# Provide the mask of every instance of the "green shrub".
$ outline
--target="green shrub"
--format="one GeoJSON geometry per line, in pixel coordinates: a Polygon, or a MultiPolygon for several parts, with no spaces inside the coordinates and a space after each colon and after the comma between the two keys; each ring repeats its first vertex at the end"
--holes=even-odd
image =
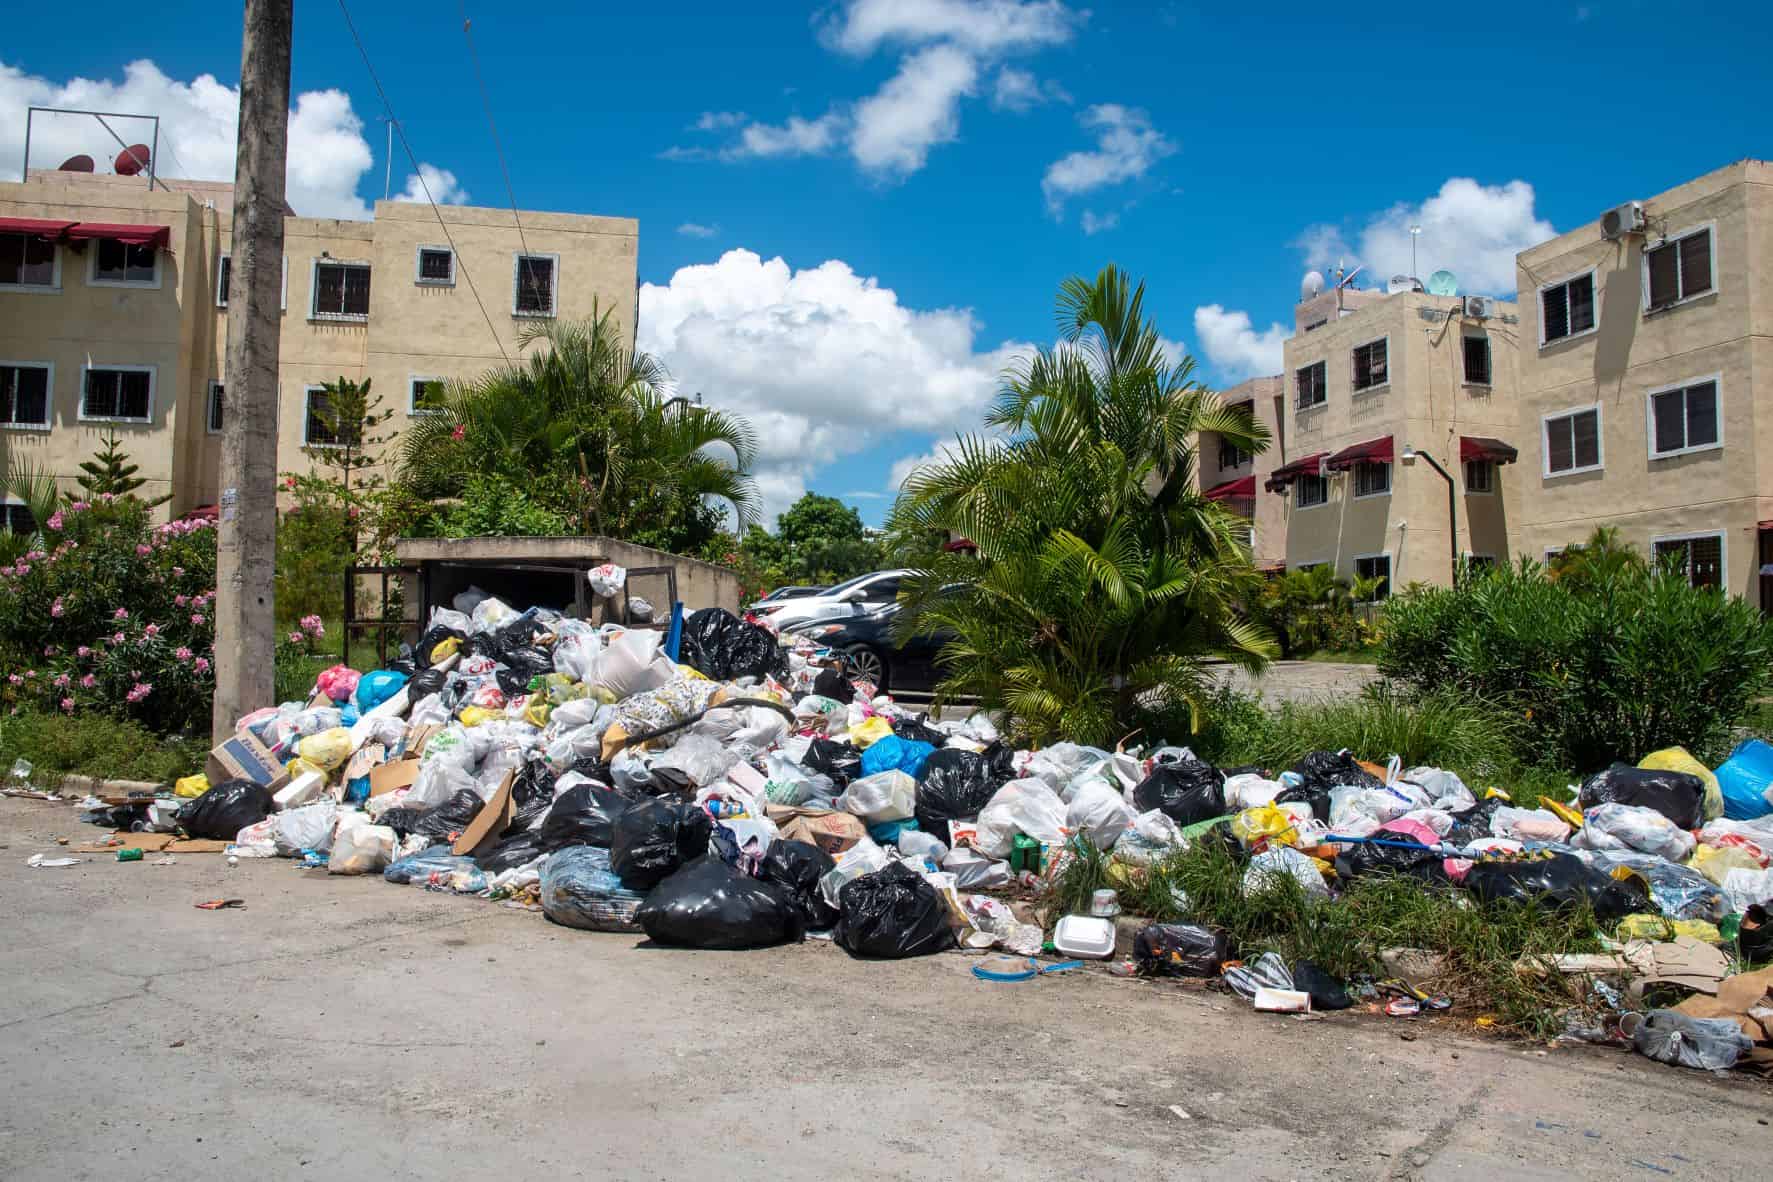
{"type": "Polygon", "coordinates": [[[162,739],[140,723],[99,714],[52,715],[34,711],[22,711],[0,719],[0,773],[22,758],[33,764],[32,782],[50,788],[61,775],[74,774],[165,783],[202,770],[208,750],[207,731],[194,738],[162,739]]]}
{"type": "Polygon", "coordinates": [[[334,484],[319,477],[286,477],[286,488],[297,503],[280,514],[277,522],[275,608],[278,628],[290,629],[303,617],[314,615],[327,619],[343,618],[343,573],[353,558],[349,517],[334,484]]]}
{"type": "Polygon", "coordinates": [[[451,538],[489,536],[558,536],[572,532],[565,517],[535,500],[527,490],[497,476],[475,476],[469,478],[460,501],[443,509],[415,529],[415,535],[451,538]]]}
{"type": "Polygon", "coordinates": [[[1681,744],[1703,760],[1720,759],[1730,746],[1731,730],[1773,682],[1773,632],[1756,607],[1716,589],[1694,589],[1678,570],[1647,570],[1624,563],[1584,580],[1553,580],[1536,564],[1527,562],[1451,589],[1414,590],[1392,599],[1385,614],[1380,671],[1426,691],[1451,689],[1500,704],[1521,718],[1534,760],[1589,771],[1618,758],[1632,763],[1654,749],[1681,744]]]}

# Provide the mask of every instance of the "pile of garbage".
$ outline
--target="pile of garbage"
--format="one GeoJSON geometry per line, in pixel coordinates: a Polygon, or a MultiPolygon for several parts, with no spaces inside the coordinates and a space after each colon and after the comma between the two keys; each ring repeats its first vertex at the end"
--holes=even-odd
{"type": "Polygon", "coordinates": [[[1342,1008],[1346,986],[1305,961],[1289,967],[1271,954],[1240,963],[1222,933],[1191,923],[1117,927],[1114,891],[1100,891],[1086,914],[1060,916],[1051,933],[1027,904],[1092,847],[1124,878],[1203,839],[1232,843],[1242,860],[1246,894],[1285,878],[1324,899],[1373,874],[1406,875],[1485,899],[1589,906],[1618,955],[1566,970],[1651,988],[1606,1024],[1605,1037],[1684,1063],[1704,1031],[1705,1065],[1773,1064],[1773,1032],[1756,973],[1726,978],[1720,946],[1737,944],[1755,960],[1773,954],[1773,748],[1746,744],[1716,774],[1676,748],[1583,782],[1574,804],[1520,809],[1496,789],[1479,794],[1446,769],[1363,763],[1347,752],[1315,752],[1284,772],[1214,767],[1183,746],[1109,751],[1064,742],[1033,752],[1006,745],[988,715],[936,722],[845,676],[830,652],[715,608],[694,613],[675,630],[603,625],[478,597],[467,611],[436,609],[420,639],[384,670],[327,669],[309,699],[251,713],[174,798],[94,808],[96,822],[228,841],[233,857],[292,857],[305,866],[537,907],[554,923],[692,948],[755,948],[824,935],[857,957],[903,958],[959,948],[1014,953],[1018,972],[978,974],[1003,981],[1047,972],[1035,955],[1109,960],[1131,940],[1132,961],[1144,975],[1211,977],[1266,1010],[1342,1008]],[[1659,987],[1680,983],[1691,996],[1677,1006],[1650,1007],[1659,987]],[[1668,948],[1707,949],[1698,969],[1668,948]]]}

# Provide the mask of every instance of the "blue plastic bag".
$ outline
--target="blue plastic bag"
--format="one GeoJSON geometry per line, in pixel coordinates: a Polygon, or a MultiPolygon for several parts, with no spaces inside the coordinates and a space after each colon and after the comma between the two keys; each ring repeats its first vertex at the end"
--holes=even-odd
{"type": "Polygon", "coordinates": [[[871,744],[861,755],[861,772],[864,777],[898,769],[916,778],[936,749],[926,742],[905,739],[897,735],[889,735],[871,744]]]}
{"type": "Polygon", "coordinates": [[[434,874],[446,875],[459,871],[472,871],[477,868],[472,857],[454,855],[450,844],[439,844],[392,863],[384,869],[383,876],[386,881],[397,884],[423,883],[434,874]]]}
{"type": "Polygon", "coordinates": [[[1733,820],[1753,820],[1773,812],[1773,804],[1768,801],[1765,794],[1773,783],[1773,747],[1758,739],[1751,738],[1739,743],[1730,756],[1715,772],[1724,800],[1726,817],[1733,820]]]}
{"type": "Polygon", "coordinates": [[[916,830],[920,827],[915,817],[882,822],[868,826],[868,832],[871,839],[882,845],[896,845],[902,833],[908,830],[916,830]]]}
{"type": "Polygon", "coordinates": [[[611,867],[611,851],[599,847],[571,846],[556,852],[543,862],[540,873],[540,896],[545,918],[565,926],[597,931],[639,931],[635,914],[647,895],[626,889],[611,867]]]}
{"type": "Polygon", "coordinates": [[[405,685],[407,678],[404,674],[391,670],[376,670],[363,675],[358,684],[355,696],[356,705],[360,711],[367,712],[389,699],[405,685]]]}

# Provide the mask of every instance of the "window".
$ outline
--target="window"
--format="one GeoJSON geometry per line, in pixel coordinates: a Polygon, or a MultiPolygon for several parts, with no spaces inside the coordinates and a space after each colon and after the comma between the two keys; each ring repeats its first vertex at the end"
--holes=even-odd
{"type": "Polygon", "coordinates": [[[1653,555],[1659,564],[1666,563],[1683,572],[1693,587],[1721,587],[1724,583],[1724,565],[1723,536],[1720,532],[1652,540],[1653,555]]]}
{"type": "Polygon", "coordinates": [[[514,255],[514,283],[513,316],[550,317],[555,316],[558,272],[558,255],[526,255],[514,255]]]}
{"type": "Polygon", "coordinates": [[[1354,572],[1357,577],[1363,579],[1378,579],[1379,583],[1372,593],[1369,602],[1375,602],[1388,598],[1391,572],[1391,559],[1389,555],[1381,555],[1356,556],[1354,566],[1354,572]]]}
{"type": "Polygon", "coordinates": [[[1356,498],[1384,495],[1391,491],[1391,463],[1358,462],[1354,467],[1355,494],[1356,498]]]}
{"type": "MultiPolygon", "coordinates": [[[[218,268],[218,279],[216,297],[216,307],[225,309],[228,305],[229,285],[231,281],[231,254],[222,254],[220,258],[218,268]]],[[[280,310],[287,310],[288,258],[286,254],[282,259],[280,298],[280,310]]]]}
{"type": "Polygon", "coordinates": [[[1468,553],[1463,556],[1465,566],[1468,571],[1474,573],[1482,573],[1496,570],[1497,564],[1496,556],[1468,553]]]}
{"type": "Polygon", "coordinates": [[[431,246],[420,246],[417,251],[415,283],[427,286],[453,286],[455,281],[455,264],[453,250],[447,247],[431,246]]]}
{"type": "Polygon", "coordinates": [[[1471,460],[1465,462],[1464,468],[1465,480],[1465,491],[1469,494],[1493,494],[1495,490],[1496,467],[1493,461],[1485,460],[1471,460]]]}
{"type": "Polygon", "coordinates": [[[1597,406],[1543,419],[1545,475],[1560,475],[1600,468],[1602,464],[1600,432],[1600,411],[1597,406]]]}
{"type": "Polygon", "coordinates": [[[864,601],[871,603],[896,601],[902,580],[896,575],[866,584],[863,590],[864,601]]]}
{"type": "Polygon", "coordinates": [[[1388,381],[1388,340],[1382,339],[1356,347],[1352,352],[1353,368],[1353,389],[1359,391],[1386,385],[1388,381]]]}
{"type": "Polygon", "coordinates": [[[211,381],[209,385],[206,426],[207,434],[220,434],[223,428],[224,386],[223,382],[211,381]]]}
{"type": "Polygon", "coordinates": [[[1541,345],[1583,334],[1595,328],[1595,306],[1594,273],[1591,272],[1542,288],[1540,292],[1541,312],[1541,345]]]}
{"type": "Polygon", "coordinates": [[[1248,463],[1252,457],[1250,453],[1242,451],[1233,443],[1221,436],[1218,445],[1218,465],[1220,469],[1227,469],[1240,467],[1248,463]]]}
{"type": "Polygon", "coordinates": [[[1296,370],[1296,409],[1305,409],[1323,404],[1327,398],[1327,363],[1322,361],[1296,370]]]}
{"type": "Polygon", "coordinates": [[[342,263],[326,260],[317,260],[314,265],[312,319],[367,319],[369,308],[371,268],[367,263],[342,263]]]}
{"type": "Polygon", "coordinates": [[[1328,481],[1326,477],[1315,475],[1300,476],[1294,483],[1295,495],[1295,507],[1301,509],[1324,505],[1328,500],[1328,481]]]}
{"type": "Polygon", "coordinates": [[[52,368],[47,364],[0,362],[0,427],[28,427],[47,428],[50,424],[49,412],[52,368]]]}
{"type": "Polygon", "coordinates": [[[1647,311],[1657,311],[1713,290],[1712,255],[1712,229],[1708,226],[1678,238],[1666,240],[1656,247],[1645,251],[1647,311]]]}
{"type": "Polygon", "coordinates": [[[23,535],[34,534],[37,530],[37,523],[26,505],[9,500],[0,504],[0,531],[23,535]]]}
{"type": "Polygon", "coordinates": [[[409,384],[409,414],[417,415],[438,413],[441,408],[437,404],[437,400],[442,393],[443,379],[430,376],[411,376],[409,384]]]}
{"type": "Polygon", "coordinates": [[[1684,386],[1653,392],[1648,395],[1650,424],[1650,458],[1658,458],[1721,447],[1717,377],[1684,386]]]}
{"type": "Polygon", "coordinates": [[[1492,363],[1490,342],[1488,336],[1464,336],[1463,344],[1464,383],[1468,385],[1488,386],[1492,384],[1492,363]]]}
{"type": "Polygon", "coordinates": [[[150,367],[106,366],[85,369],[80,417],[86,419],[149,422],[152,416],[154,369],[150,367]]]}
{"type": "Polygon", "coordinates": [[[1308,332],[1324,327],[1328,323],[1327,319],[1321,319],[1308,323],[1303,331],[1308,332]]]}
{"type": "Polygon", "coordinates": [[[310,447],[341,447],[359,442],[353,438],[353,425],[338,421],[325,386],[309,386],[305,396],[305,422],[303,444],[310,447]]]}
{"type": "Polygon", "coordinates": [[[0,287],[48,290],[57,290],[60,286],[59,254],[55,244],[36,235],[0,233],[0,287]]]}
{"type": "Polygon", "coordinates": [[[158,253],[154,246],[130,244],[113,239],[99,239],[93,244],[90,282],[101,285],[159,286],[158,253]]]}

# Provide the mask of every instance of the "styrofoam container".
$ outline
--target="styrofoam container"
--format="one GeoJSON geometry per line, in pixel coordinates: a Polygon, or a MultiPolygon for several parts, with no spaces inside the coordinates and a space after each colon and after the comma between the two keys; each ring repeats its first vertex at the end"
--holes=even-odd
{"type": "Polygon", "coordinates": [[[308,771],[297,777],[273,796],[275,807],[279,810],[297,807],[308,803],[318,798],[325,785],[325,778],[320,772],[308,771]]]}
{"type": "Polygon", "coordinates": [[[1053,941],[1055,948],[1065,955],[1082,958],[1105,959],[1113,956],[1115,945],[1115,925],[1110,919],[1078,915],[1069,915],[1061,918],[1056,926],[1053,941]]]}

